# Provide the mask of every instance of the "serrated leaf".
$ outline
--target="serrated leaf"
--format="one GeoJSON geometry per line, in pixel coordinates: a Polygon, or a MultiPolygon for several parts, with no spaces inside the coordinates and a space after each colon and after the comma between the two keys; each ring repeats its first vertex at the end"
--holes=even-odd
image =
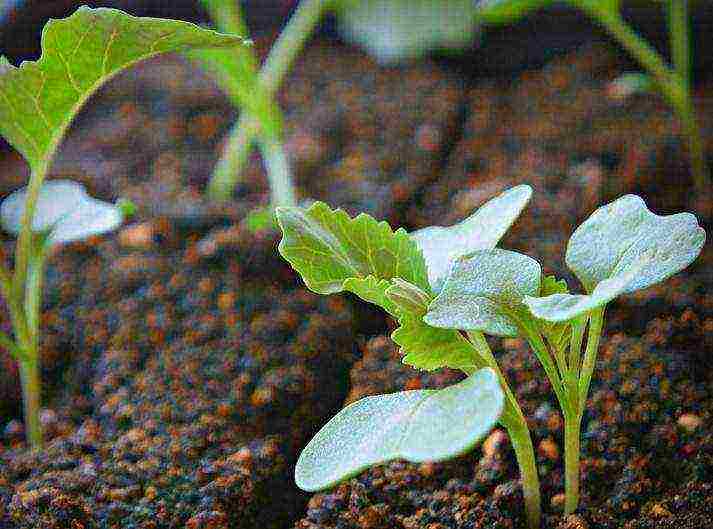
{"type": "Polygon", "coordinates": [[[594,308],[602,306],[620,295],[642,289],[664,280],[688,266],[700,254],[706,238],[705,232],[699,225],[694,215],[687,213],[659,216],[651,212],[639,196],[627,195],[595,211],[574,233],[569,242],[566,255],[566,263],[584,285],[590,295],[568,295],[558,294],[544,298],[527,298],[526,303],[535,316],[550,321],[564,321],[586,313],[594,308]]]}
{"type": "MultiPolygon", "coordinates": [[[[68,180],[54,180],[43,183],[37,201],[32,226],[33,232],[47,234],[49,244],[61,244],[85,239],[91,236],[109,232],[119,227],[124,219],[121,207],[90,197],[82,185],[68,180]]],[[[0,206],[0,222],[4,230],[16,236],[20,234],[22,221],[26,205],[27,187],[18,190],[7,197],[0,206]]]]}
{"type": "Polygon", "coordinates": [[[448,227],[433,226],[416,231],[412,236],[422,251],[428,271],[429,282],[434,293],[439,292],[455,261],[476,251],[494,248],[520,214],[531,198],[533,189],[527,185],[519,185],[504,192],[485,203],[466,219],[456,225],[448,227]]]}
{"type": "Polygon", "coordinates": [[[516,252],[498,249],[480,251],[456,263],[441,292],[429,306],[429,311],[424,318],[424,322],[430,326],[450,329],[473,330],[499,336],[516,336],[519,331],[512,319],[512,313],[521,308],[524,297],[537,294],[540,289],[541,268],[537,262],[528,256],[516,252]]]}
{"type": "Polygon", "coordinates": [[[290,207],[277,209],[278,222],[283,233],[279,248],[281,255],[299,272],[309,289],[321,294],[330,294],[348,290],[371,302],[377,303],[390,312],[394,309],[386,302],[385,292],[390,280],[397,277],[409,282],[428,292],[429,288],[424,260],[416,244],[403,229],[393,231],[386,222],[379,222],[363,213],[352,219],[342,210],[333,210],[323,203],[317,202],[308,209],[290,207]]]}
{"type": "Polygon", "coordinates": [[[481,0],[476,1],[477,15],[477,20],[490,24],[511,24],[526,16],[535,10],[543,8],[553,3],[553,0],[481,0]]]}
{"type": "Polygon", "coordinates": [[[296,465],[295,475],[297,486],[306,491],[315,491],[328,488],[370,467],[396,459],[404,459],[412,462],[439,461],[455,457],[468,451],[492,429],[503,411],[504,395],[495,372],[489,368],[484,368],[456,385],[440,390],[418,390],[364,398],[346,407],[326,424],[304,449],[296,465]]]}
{"type": "Polygon", "coordinates": [[[403,363],[422,370],[431,371],[445,367],[456,369],[470,370],[474,368],[483,367],[472,344],[467,341],[457,330],[436,328],[425,323],[420,315],[402,313],[399,319],[400,326],[391,335],[392,340],[401,347],[401,351],[403,355],[403,363]]]}
{"type": "Polygon", "coordinates": [[[193,48],[212,47],[228,47],[237,48],[244,45],[242,38],[224,35],[181,21],[134,17],[116,9],[81,7],[68,18],[49,21],[42,33],[42,55],[37,62],[24,62],[18,67],[14,67],[4,58],[0,60],[0,133],[34,166],[44,163],[52,156],[67,128],[84,103],[103,83],[122,70],[140,61],[165,52],[183,52],[193,48]]]}
{"type": "Polygon", "coordinates": [[[355,294],[363,300],[376,305],[382,308],[388,313],[394,317],[398,317],[399,311],[398,306],[391,301],[386,294],[387,290],[391,285],[390,281],[383,279],[377,279],[374,275],[370,275],[365,278],[356,278],[358,277],[349,278],[344,281],[344,290],[355,294]]]}

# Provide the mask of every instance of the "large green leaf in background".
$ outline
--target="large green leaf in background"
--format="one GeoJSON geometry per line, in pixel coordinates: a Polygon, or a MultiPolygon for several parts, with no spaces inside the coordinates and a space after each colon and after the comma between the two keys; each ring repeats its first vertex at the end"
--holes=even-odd
{"type": "Polygon", "coordinates": [[[0,57],[0,132],[26,159],[33,168],[48,162],[59,144],[66,129],[87,99],[105,82],[114,75],[140,61],[167,52],[182,52],[197,48],[216,47],[231,47],[237,51],[247,44],[239,37],[225,35],[182,21],[135,17],[114,9],[81,7],[67,19],[49,21],[42,32],[42,55],[37,62],[24,62],[18,67],[13,67],[5,57],[0,57]]]}
{"type": "Polygon", "coordinates": [[[399,458],[414,462],[438,461],[457,456],[471,449],[495,424],[501,415],[504,403],[504,395],[496,374],[491,368],[484,368],[458,384],[441,390],[422,390],[367,397],[346,407],[326,424],[309,443],[300,456],[295,470],[296,484],[304,490],[313,491],[327,488],[372,466],[399,458]]]}

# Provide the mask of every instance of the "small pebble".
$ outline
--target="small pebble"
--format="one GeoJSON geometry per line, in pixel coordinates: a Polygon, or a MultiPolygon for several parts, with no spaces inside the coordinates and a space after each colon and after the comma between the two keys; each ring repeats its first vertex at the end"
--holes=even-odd
{"type": "Polygon", "coordinates": [[[485,456],[491,458],[496,456],[499,452],[501,447],[507,439],[507,434],[503,431],[498,429],[493,431],[485,440],[482,445],[482,451],[485,456]]]}
{"type": "Polygon", "coordinates": [[[692,432],[699,428],[702,424],[702,418],[697,415],[688,413],[680,416],[677,422],[680,427],[689,432],[692,432]]]}
{"type": "Polygon", "coordinates": [[[563,509],[565,502],[565,493],[560,493],[553,496],[550,501],[550,504],[553,510],[557,511],[561,511],[563,509]]]}

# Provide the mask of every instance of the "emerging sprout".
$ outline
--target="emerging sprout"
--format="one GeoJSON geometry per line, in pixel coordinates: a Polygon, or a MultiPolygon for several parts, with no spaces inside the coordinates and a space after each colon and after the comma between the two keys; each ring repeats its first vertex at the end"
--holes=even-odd
{"type": "Polygon", "coordinates": [[[307,286],[316,293],[327,294],[348,291],[382,308],[399,321],[399,327],[391,337],[400,346],[405,363],[419,369],[431,370],[446,367],[462,370],[468,377],[464,382],[443,390],[407,392],[366,398],[344,409],[317,434],[300,456],[296,471],[297,485],[308,490],[323,489],[351,476],[369,466],[400,457],[413,461],[438,460],[455,456],[470,448],[499,421],[509,432],[521,471],[529,527],[538,527],[540,518],[540,494],[533,447],[525,419],[482,333],[474,332],[466,338],[457,330],[441,329],[428,324],[423,317],[452,268],[457,271],[460,260],[474,253],[492,250],[530,199],[533,190],[528,186],[517,186],[486,203],[468,219],[452,227],[431,227],[410,235],[401,229],[394,231],[384,222],[378,222],[364,213],[352,219],[345,212],[317,203],[306,210],[299,208],[278,208],[277,217],[284,236],[279,246],[280,252],[301,275],[307,286]]]}
{"type": "Polygon", "coordinates": [[[577,507],[579,495],[580,430],[603,324],[605,305],[619,295],[632,292],[662,281],[688,266],[699,255],[705,240],[705,233],[692,214],[684,213],[661,217],[650,212],[638,196],[628,195],[600,208],[576,230],[569,242],[566,255],[567,264],[587,290],[587,294],[569,294],[566,282],[542,276],[539,263],[524,255],[500,249],[479,251],[461,261],[454,267],[441,292],[431,303],[423,320],[429,325],[446,329],[477,331],[500,336],[521,336],[529,342],[550,381],[562,409],[565,421],[565,467],[566,513],[573,512],[577,507]],[[586,333],[587,339],[584,355],[581,350],[586,333]]]}
{"type": "Polygon", "coordinates": [[[404,363],[420,369],[457,368],[469,375],[465,382],[438,392],[406,392],[364,399],[344,409],[323,428],[302,453],[296,471],[297,484],[310,491],[325,488],[368,467],[399,457],[412,461],[435,460],[456,455],[471,447],[497,420],[508,430],[520,469],[529,528],[540,527],[540,491],[531,440],[523,414],[483,335],[520,336],[528,341],[550,381],[565,418],[565,484],[567,513],[576,509],[579,496],[579,460],[581,423],[595,363],[606,304],[617,296],[652,285],[685,268],[699,255],[706,237],[693,215],[686,213],[662,217],[650,212],[639,197],[627,196],[599,209],[575,231],[568,245],[566,262],[588,291],[583,295],[570,294],[566,282],[543,274],[536,260],[519,253],[494,247],[531,197],[530,186],[518,186],[489,201],[468,219],[450,228],[430,227],[410,235],[362,214],[353,219],[318,202],[308,210],[294,208],[278,209],[278,221],[284,234],[279,251],[298,270],[309,288],[323,295],[347,290],[379,306],[398,319],[399,327],[391,337],[401,348],[404,363]]]}
{"type": "Polygon", "coordinates": [[[135,17],[114,9],[81,7],[67,19],[49,21],[42,32],[42,54],[39,60],[14,66],[0,55],[0,134],[23,155],[30,167],[31,175],[27,187],[7,197],[0,212],[2,228],[17,236],[14,271],[10,271],[0,262],[0,291],[10,312],[14,337],[0,334],[0,343],[19,363],[23,392],[26,430],[29,443],[36,448],[42,444],[42,435],[39,419],[40,396],[39,361],[39,318],[45,258],[52,247],[116,229],[121,222],[128,204],[111,205],[89,197],[80,185],[67,181],[45,182],[53,157],[71,123],[87,100],[110,78],[140,61],[167,52],[182,52],[197,48],[220,47],[239,49],[246,45],[241,38],[217,33],[182,21],[135,17]]]}

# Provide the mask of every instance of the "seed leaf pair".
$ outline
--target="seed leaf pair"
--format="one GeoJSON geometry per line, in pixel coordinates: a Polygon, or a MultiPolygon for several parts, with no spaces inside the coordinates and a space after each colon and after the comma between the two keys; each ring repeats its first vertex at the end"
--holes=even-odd
{"type": "Polygon", "coordinates": [[[604,305],[620,295],[643,289],[662,281],[687,267],[700,254],[706,238],[704,230],[699,226],[695,216],[689,213],[660,216],[652,213],[639,196],[627,195],[596,210],[573,234],[567,247],[566,262],[587,290],[588,295],[556,294],[540,298],[528,297],[525,302],[536,317],[555,322],[566,321],[604,305]]]}
{"type": "Polygon", "coordinates": [[[318,432],[303,451],[298,461],[295,473],[297,485],[303,490],[314,491],[327,488],[374,465],[401,458],[413,462],[438,461],[454,457],[468,451],[492,428],[502,413],[504,402],[504,395],[495,372],[489,368],[484,368],[457,384],[441,390],[416,390],[364,398],[344,408],[318,432]]]}
{"type": "MultiPolygon", "coordinates": [[[[87,194],[83,186],[73,181],[62,180],[44,181],[36,204],[32,227],[32,232],[46,234],[46,243],[52,245],[69,243],[114,230],[121,225],[124,216],[120,206],[94,199],[87,194]]],[[[26,206],[27,188],[22,188],[8,196],[0,206],[0,224],[4,230],[16,236],[19,235],[26,206]]]]}

